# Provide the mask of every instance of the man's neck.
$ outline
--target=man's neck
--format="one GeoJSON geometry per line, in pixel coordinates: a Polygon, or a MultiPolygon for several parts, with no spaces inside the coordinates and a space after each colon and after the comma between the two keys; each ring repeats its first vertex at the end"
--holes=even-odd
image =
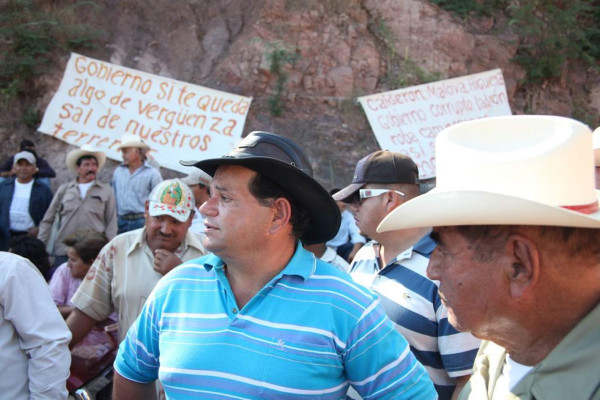
{"type": "Polygon", "coordinates": [[[243,259],[229,258],[225,260],[226,264],[226,274],[238,305],[241,310],[260,290],[287,266],[294,254],[295,250],[295,243],[290,243],[289,245],[281,246],[265,251],[248,256],[248,254],[242,254],[243,259]]]}
{"type": "Polygon", "coordinates": [[[382,263],[381,268],[383,268],[400,254],[411,247],[421,239],[428,232],[430,228],[421,228],[419,229],[410,229],[386,232],[380,234],[376,240],[380,243],[380,259],[382,263]]]}
{"type": "Polygon", "coordinates": [[[21,184],[27,184],[33,181],[35,179],[31,178],[25,181],[23,181],[17,178],[17,180],[16,181],[21,184]]]}
{"type": "Polygon", "coordinates": [[[131,173],[135,172],[138,169],[143,165],[144,161],[143,160],[138,162],[133,163],[129,163],[127,166],[130,172],[131,173]]]}

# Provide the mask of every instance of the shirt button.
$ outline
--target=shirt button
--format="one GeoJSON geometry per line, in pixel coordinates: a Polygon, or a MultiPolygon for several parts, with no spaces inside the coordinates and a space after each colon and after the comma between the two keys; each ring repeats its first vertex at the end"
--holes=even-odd
{"type": "Polygon", "coordinates": [[[237,308],[233,308],[232,311],[232,313],[236,314],[237,312],[238,314],[238,309],[237,308]]]}

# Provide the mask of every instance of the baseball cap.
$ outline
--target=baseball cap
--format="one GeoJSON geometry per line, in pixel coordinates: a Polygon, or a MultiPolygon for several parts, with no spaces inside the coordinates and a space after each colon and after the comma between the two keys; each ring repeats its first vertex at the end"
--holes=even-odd
{"type": "Polygon", "coordinates": [[[209,186],[211,181],[212,181],[212,177],[205,172],[195,167],[189,174],[181,179],[182,182],[190,186],[196,185],[201,184],[199,185],[209,186]]]}
{"type": "Polygon", "coordinates": [[[419,184],[418,172],[418,168],[411,158],[403,154],[386,150],[379,150],[368,155],[362,158],[357,164],[353,178],[352,183],[333,195],[334,200],[345,201],[361,188],[368,183],[383,183],[406,184],[419,184]]]}
{"type": "Polygon", "coordinates": [[[31,164],[36,166],[36,161],[35,156],[30,152],[26,151],[22,151],[16,154],[15,155],[13,161],[13,165],[17,164],[19,160],[23,159],[27,161],[31,164]]]}
{"type": "Polygon", "coordinates": [[[154,217],[158,216],[167,215],[172,217],[181,222],[187,221],[194,207],[195,202],[193,194],[190,188],[184,183],[177,179],[164,180],[155,186],[149,196],[149,214],[154,217]]]}

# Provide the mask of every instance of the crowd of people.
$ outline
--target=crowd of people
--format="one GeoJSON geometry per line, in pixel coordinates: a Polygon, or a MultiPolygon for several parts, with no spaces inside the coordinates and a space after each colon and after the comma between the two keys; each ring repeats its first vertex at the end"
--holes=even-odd
{"type": "Polygon", "coordinates": [[[288,137],[266,132],[251,132],[224,156],[186,163],[191,172],[184,178],[167,180],[146,160],[149,147],[138,136],[124,135],[121,142],[122,160],[109,185],[96,179],[106,160],[104,153],[86,145],[68,152],[65,164],[76,177],[52,193],[46,180],[55,172],[40,174],[42,161],[26,140],[7,164],[13,165],[0,184],[0,347],[5,354],[0,365],[10,376],[0,382],[0,392],[12,399],[65,399],[70,357],[97,358],[120,345],[114,364],[113,399],[192,398],[363,399],[600,399],[600,240],[600,211],[593,170],[600,171],[600,128],[595,131],[572,119],[548,116],[509,116],[468,121],[447,128],[436,137],[437,187],[423,194],[417,164],[407,155],[383,149],[360,158],[348,186],[327,191],[314,177],[308,155],[288,137]]]}

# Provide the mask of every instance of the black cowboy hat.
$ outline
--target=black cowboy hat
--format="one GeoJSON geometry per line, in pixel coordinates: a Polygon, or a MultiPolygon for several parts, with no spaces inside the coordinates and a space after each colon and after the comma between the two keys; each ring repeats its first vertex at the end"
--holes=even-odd
{"type": "Polygon", "coordinates": [[[181,165],[197,167],[212,176],[220,165],[239,165],[255,171],[279,185],[295,200],[298,206],[306,210],[310,217],[310,225],[300,239],[304,243],[310,244],[326,242],[337,234],[341,220],[339,208],[329,193],[312,177],[313,173],[312,168],[306,156],[299,146],[288,138],[268,132],[255,131],[246,136],[230,153],[220,158],[197,161],[180,161],[181,165]]]}

